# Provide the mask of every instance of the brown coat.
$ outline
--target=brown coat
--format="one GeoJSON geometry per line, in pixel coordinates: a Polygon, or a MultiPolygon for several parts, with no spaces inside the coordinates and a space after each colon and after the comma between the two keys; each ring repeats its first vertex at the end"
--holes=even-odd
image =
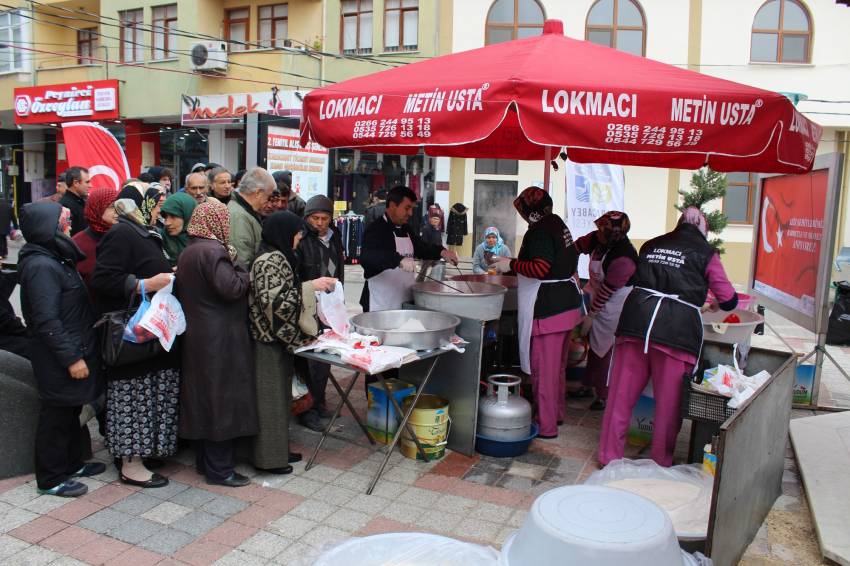
{"type": "Polygon", "coordinates": [[[258,431],[256,388],[253,372],[253,353],[248,321],[249,274],[240,263],[233,265],[225,248],[217,241],[191,237],[189,244],[180,256],[177,266],[176,295],[180,301],[186,318],[187,326],[183,344],[183,374],[181,386],[179,430],[182,438],[218,441],[253,435],[258,431]]]}

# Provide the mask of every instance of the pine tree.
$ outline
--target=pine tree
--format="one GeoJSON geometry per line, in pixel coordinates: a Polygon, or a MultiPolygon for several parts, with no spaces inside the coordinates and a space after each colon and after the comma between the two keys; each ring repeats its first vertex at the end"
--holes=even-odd
{"type": "MultiPolygon", "coordinates": [[[[692,190],[678,190],[682,198],[682,203],[676,207],[680,212],[689,207],[694,206],[704,211],[707,220],[708,232],[718,234],[726,227],[728,220],[722,209],[706,212],[704,208],[705,204],[715,199],[722,198],[726,195],[727,183],[725,174],[714,171],[706,166],[693,174],[690,183],[692,190]]],[[[725,252],[722,239],[717,237],[708,241],[721,255],[725,252]]]]}

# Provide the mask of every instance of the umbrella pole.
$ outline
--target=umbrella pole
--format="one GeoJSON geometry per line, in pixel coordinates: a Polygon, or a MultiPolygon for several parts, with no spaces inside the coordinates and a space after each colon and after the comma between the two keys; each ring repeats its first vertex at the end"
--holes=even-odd
{"type": "Polygon", "coordinates": [[[547,192],[549,192],[550,188],[551,164],[552,157],[552,150],[550,146],[546,146],[544,152],[544,172],[543,189],[547,192]]]}

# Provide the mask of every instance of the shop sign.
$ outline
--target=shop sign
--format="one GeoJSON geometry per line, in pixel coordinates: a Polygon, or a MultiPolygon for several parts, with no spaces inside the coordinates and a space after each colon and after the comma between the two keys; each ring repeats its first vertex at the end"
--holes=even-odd
{"type": "Polygon", "coordinates": [[[118,80],[97,81],[18,88],[14,89],[14,111],[16,124],[42,124],[46,123],[75,121],[83,119],[93,121],[115,119],[119,118],[118,80]]]}
{"type": "Polygon", "coordinates": [[[327,195],[328,157],[328,150],[313,141],[302,148],[300,144],[300,134],[298,129],[275,126],[269,126],[267,140],[267,170],[273,173],[277,171],[292,171],[292,190],[306,201],[317,195],[327,195]]]}
{"type": "Polygon", "coordinates": [[[238,93],[215,95],[181,95],[181,124],[185,126],[199,126],[215,124],[230,124],[241,123],[245,115],[253,113],[260,113],[285,117],[300,118],[303,97],[306,93],[295,91],[285,91],[274,88],[268,91],[252,93],[238,93]]]}

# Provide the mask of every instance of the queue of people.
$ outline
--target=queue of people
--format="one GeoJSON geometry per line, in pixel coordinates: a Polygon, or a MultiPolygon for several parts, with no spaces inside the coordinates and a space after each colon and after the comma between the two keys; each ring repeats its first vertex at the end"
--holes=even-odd
{"type": "MultiPolygon", "coordinates": [[[[68,193],[82,206],[82,216],[52,199],[24,206],[21,227],[27,242],[20,254],[19,275],[23,316],[29,331],[25,352],[32,361],[42,400],[36,443],[36,473],[39,492],[72,498],[87,492],[78,478],[104,472],[104,464],[83,462],[84,433],[79,420],[83,405],[91,405],[99,415],[105,440],[123,483],[142,488],[158,488],[169,482],[154,470],[177,451],[179,439],[194,442],[198,470],[210,484],[238,487],[250,482],[234,470],[237,444],[250,444],[254,466],[270,473],[287,474],[302,455],[288,452],[289,398],[296,365],[292,351],[313,337],[300,327],[302,295],[332,289],[343,273],[341,241],[329,223],[334,209],[326,197],[317,197],[304,204],[307,221],[281,206],[281,184],[261,167],[243,172],[237,190],[229,190],[230,173],[215,167],[188,174],[184,191],[169,195],[161,182],[127,179],[119,190],[90,187],[86,169],[70,168],[68,193]],[[138,305],[141,294],[152,294],[169,285],[181,304],[188,329],[173,347],[129,364],[106,366],[101,359],[95,321],[102,315],[138,305]]],[[[315,394],[316,404],[305,423],[320,431],[327,413],[323,395],[329,367],[311,366],[298,370],[315,394]]]]}
{"type": "MultiPolygon", "coordinates": [[[[304,202],[303,217],[287,209],[292,200],[287,178],[256,167],[241,173],[235,191],[228,171],[215,167],[187,175],[184,190],[167,197],[162,183],[128,179],[120,189],[89,189],[88,173],[83,169],[71,175],[66,196],[81,197],[83,226],[74,236],[75,211],[49,199],[23,207],[21,227],[26,239],[19,266],[23,315],[31,335],[29,351],[43,400],[36,447],[38,489],[43,493],[74,497],[86,491],[77,478],[102,472],[102,465],[83,462],[78,420],[83,404],[99,407],[106,443],[124,483],[143,488],[167,486],[168,479],[154,471],[163,459],[175,455],[180,438],[194,442],[197,470],[212,484],[237,487],[250,482],[235,470],[237,445],[247,443],[254,467],[271,473],[287,474],[302,455],[288,451],[291,381],[298,373],[310,391],[315,405],[298,419],[311,430],[324,431],[330,414],[324,401],[330,366],[297,358],[292,353],[322,330],[310,306],[315,292],[330,291],[343,280],[345,259],[340,235],[332,225],[333,202],[321,195],[304,202]],[[138,305],[139,297],[172,285],[188,323],[186,333],[173,348],[132,364],[106,368],[100,360],[94,322],[100,315],[138,305]]],[[[575,241],[546,191],[529,186],[513,203],[528,227],[515,259],[495,227],[488,228],[475,256],[485,273],[515,274],[518,279],[518,330],[521,367],[530,374],[540,438],[555,438],[566,415],[564,378],[570,333],[578,327],[590,343],[587,383],[597,394],[592,408],[605,411],[599,449],[602,464],[622,456],[629,416],[650,376],[657,399],[652,458],[669,466],[678,428],[681,375],[694,369],[701,350],[700,309],[710,288],[719,303],[711,308],[734,309],[738,298],[706,236],[706,219],[698,209],[686,209],[676,229],[643,245],[639,255],[628,239],[629,217],[614,210],[596,220],[597,231],[575,241]],[[590,254],[590,280],[583,290],[576,276],[579,254],[590,254]],[[676,254],[677,261],[664,261],[664,254],[676,254]]],[[[397,309],[412,298],[416,260],[458,262],[458,256],[428,234],[418,235],[408,225],[417,197],[411,189],[399,185],[387,192],[383,214],[373,219],[365,233],[361,259],[366,281],[360,303],[366,311],[397,309]]]]}

